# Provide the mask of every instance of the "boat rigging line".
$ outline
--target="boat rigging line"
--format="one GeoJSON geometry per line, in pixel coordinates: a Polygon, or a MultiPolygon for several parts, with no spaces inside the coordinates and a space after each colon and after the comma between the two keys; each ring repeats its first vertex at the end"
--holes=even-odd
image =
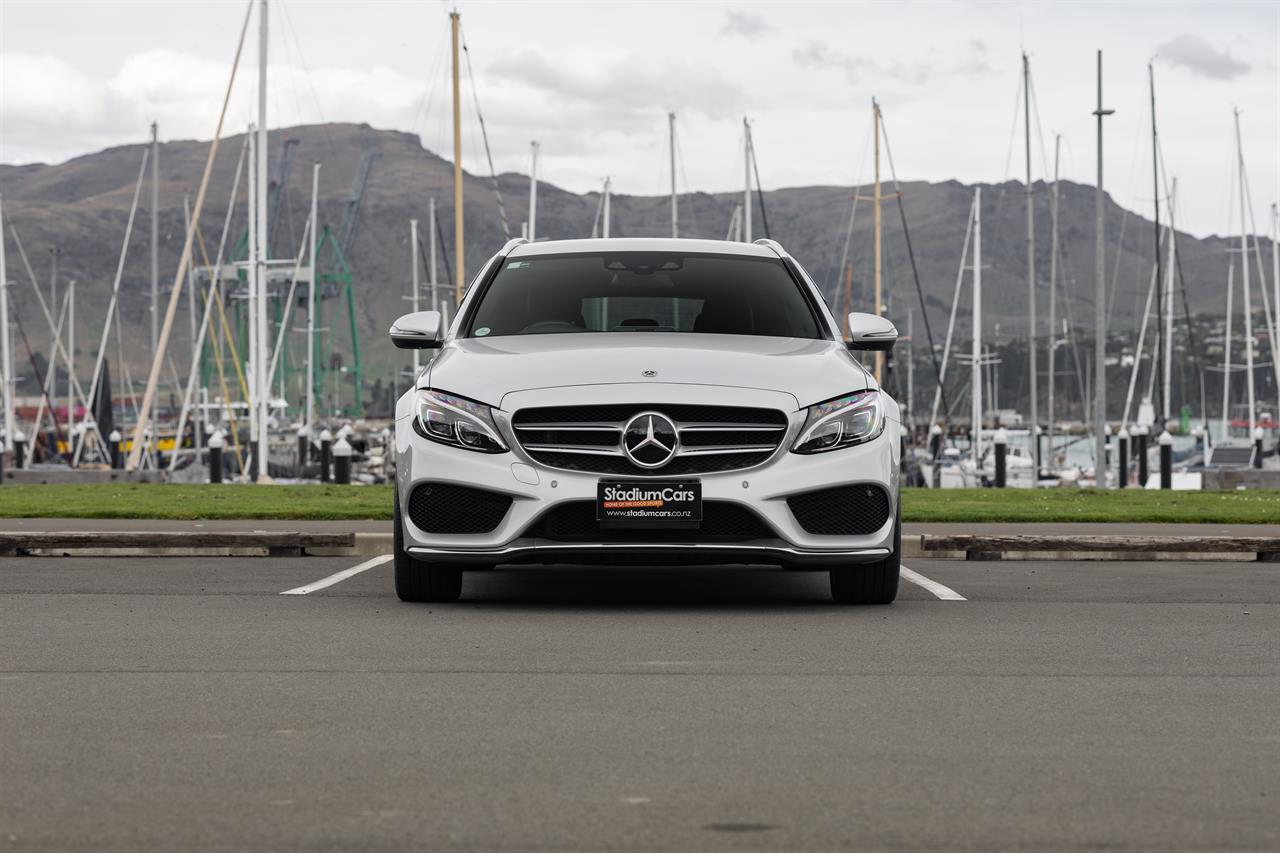
{"type": "MultiPolygon", "coordinates": [[[[53,403],[49,395],[49,384],[47,380],[54,369],[55,362],[51,358],[47,361],[45,381],[41,381],[42,404],[48,404],[51,420],[54,428],[55,442],[55,448],[46,448],[46,453],[51,454],[62,439],[62,433],[53,403]]],[[[18,311],[15,304],[12,314],[13,319],[20,336],[34,374],[39,374],[39,369],[37,364],[18,311]]],[[[34,449],[38,440],[38,434],[34,434],[30,437],[31,443],[31,449],[29,459],[34,455],[34,449]]]]}
{"type": "MultiPolygon", "coordinates": [[[[1152,175],[1154,218],[1153,226],[1156,276],[1155,304],[1156,308],[1156,340],[1153,376],[1159,376],[1163,373],[1165,343],[1163,285],[1163,267],[1160,251],[1161,238],[1160,229],[1160,164],[1153,63],[1149,62],[1148,66],[1152,152],[1152,175]]],[[[1156,417],[1154,428],[1157,433],[1163,431],[1168,414],[1168,402],[1165,398],[1163,386],[1156,381],[1156,417]]]]}
{"type": "MultiPolygon", "coordinates": [[[[116,312],[128,247],[131,237],[147,165],[151,155],[151,149],[144,147],[138,177],[136,181],[109,302],[106,319],[103,323],[101,339],[91,376],[89,405],[86,409],[86,428],[100,434],[95,416],[97,409],[99,386],[111,330],[113,316],[116,312]]],[[[83,450],[85,437],[82,433],[77,442],[73,454],[73,468],[79,461],[83,450]]]]}
{"type": "Polygon", "coordinates": [[[833,295],[833,303],[839,300],[835,298],[839,291],[841,276],[845,276],[858,203],[860,199],[858,191],[863,185],[867,155],[870,148],[872,135],[874,131],[874,120],[868,127],[868,132],[864,142],[864,147],[859,163],[859,169],[855,186],[852,195],[850,213],[845,231],[841,257],[839,264],[835,269],[835,282],[829,282],[827,288],[833,295]]]}
{"type": "Polygon", "coordinates": [[[756,187],[756,195],[760,208],[765,239],[771,238],[767,210],[758,167],[758,160],[754,146],[754,140],[749,123],[745,125],[746,141],[753,169],[756,187]]]}
{"type": "MultiPolygon", "coordinates": [[[[1253,252],[1256,261],[1260,293],[1263,305],[1267,327],[1271,334],[1272,364],[1275,372],[1277,389],[1280,393],[1280,353],[1277,353],[1277,343],[1280,337],[1277,333],[1280,328],[1280,303],[1275,306],[1275,312],[1273,316],[1271,301],[1266,288],[1266,274],[1264,270],[1260,244],[1257,238],[1258,230],[1251,191],[1248,183],[1247,172],[1243,159],[1242,149],[1240,153],[1241,190],[1246,202],[1249,219],[1249,229],[1254,233],[1253,252]]],[[[1280,277],[1272,285],[1280,292],[1280,277]]],[[[1278,264],[1273,256],[1273,267],[1278,264]]],[[[1246,230],[1242,221],[1242,231],[1246,230]]]]}
{"type": "MultiPolygon", "coordinates": [[[[52,331],[56,325],[31,266],[23,245],[14,225],[10,221],[9,228],[21,261],[30,280],[39,305],[49,327],[52,331]]],[[[54,332],[53,336],[50,363],[54,364],[60,356],[68,367],[73,363],[59,333],[54,332]]],[[[72,400],[88,408],[88,400],[74,372],[68,369],[69,380],[73,393],[72,400]]],[[[99,436],[102,452],[107,452],[106,446],[99,436]]]]}
{"type": "MultiPolygon", "coordinates": [[[[949,362],[952,342],[960,294],[966,269],[973,230],[977,199],[970,203],[961,256],[956,278],[940,370],[944,380],[949,362]]],[[[941,383],[936,387],[929,417],[929,427],[936,423],[940,397],[941,383]]],[[[979,330],[975,329],[975,337],[979,330]]]]}
{"type": "MultiPolygon", "coordinates": [[[[1197,377],[1200,402],[1201,421],[1207,423],[1207,401],[1205,387],[1205,375],[1192,321],[1183,270],[1181,253],[1178,248],[1176,228],[1173,219],[1173,188],[1168,186],[1168,168],[1165,162],[1162,143],[1156,148],[1165,182],[1164,190],[1166,197],[1170,199],[1170,231],[1172,266],[1170,276],[1176,280],[1179,287],[1189,347],[1197,377]]],[[[1168,326],[1172,326],[1172,316],[1175,310],[1172,304],[1173,287],[1168,294],[1171,305],[1166,306],[1169,316],[1168,326]]],[[[1172,345],[1172,334],[1166,346],[1166,355],[1171,359],[1172,345]]],[[[1185,405],[1186,399],[1185,381],[1180,386],[1180,395],[1185,405]]],[[[1165,405],[1171,409],[1172,401],[1168,400],[1165,405]]],[[[1180,371],[1185,361],[1180,361],[1180,371]]]]}
{"type": "Polygon", "coordinates": [[[178,267],[166,312],[165,320],[153,359],[132,439],[132,444],[126,466],[126,470],[137,470],[141,463],[143,438],[157,390],[160,370],[187,269],[191,259],[191,251],[195,228],[203,208],[208,186],[236,76],[254,3],[249,0],[220,113],[205,165],[192,216],[192,227],[187,229],[178,267]]]}
{"type": "MultiPolygon", "coordinates": [[[[436,221],[437,240],[438,238],[440,257],[444,264],[445,280],[444,284],[453,287],[453,276],[451,269],[448,254],[447,247],[439,216],[436,221]]],[[[430,257],[422,246],[420,238],[419,248],[422,253],[423,257],[430,257]]]]}
{"type": "Polygon", "coordinates": [[[487,133],[486,125],[478,97],[478,90],[476,86],[469,49],[464,30],[459,22],[462,52],[465,59],[468,81],[471,86],[474,104],[491,178],[492,188],[496,199],[505,241],[511,239],[511,234],[504,202],[499,185],[487,133]]]}
{"type": "Polygon", "coordinates": [[[886,156],[897,199],[907,252],[924,323],[930,356],[943,406],[944,420],[949,422],[951,410],[943,383],[942,373],[932,333],[927,309],[909,230],[908,220],[905,211],[905,202],[896,171],[887,134],[887,128],[881,112],[880,125],[880,132],[884,139],[886,156]]]}

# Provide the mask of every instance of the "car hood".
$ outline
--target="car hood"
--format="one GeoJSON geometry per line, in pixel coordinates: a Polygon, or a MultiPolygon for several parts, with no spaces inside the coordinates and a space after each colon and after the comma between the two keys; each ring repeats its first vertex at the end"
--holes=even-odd
{"type": "Polygon", "coordinates": [[[447,342],[420,380],[420,387],[432,387],[500,407],[505,396],[511,393],[545,388],[650,382],[758,389],[786,393],[794,397],[798,408],[874,386],[868,373],[840,342],[828,340],[681,333],[581,333],[453,339],[447,342]]]}

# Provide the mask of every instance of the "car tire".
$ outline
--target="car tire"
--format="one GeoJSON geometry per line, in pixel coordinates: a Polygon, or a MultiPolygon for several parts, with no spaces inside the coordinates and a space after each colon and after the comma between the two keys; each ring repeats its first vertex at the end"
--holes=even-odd
{"type": "Polygon", "coordinates": [[[895,519],[893,552],[883,559],[873,563],[845,566],[829,571],[831,595],[835,602],[842,604],[880,605],[892,603],[896,599],[899,583],[901,563],[901,513],[900,506],[895,519]]]}
{"type": "Polygon", "coordinates": [[[394,518],[393,545],[395,588],[399,600],[407,602],[446,602],[455,601],[461,596],[462,572],[461,566],[420,561],[405,551],[402,514],[397,488],[394,498],[394,518]]]}

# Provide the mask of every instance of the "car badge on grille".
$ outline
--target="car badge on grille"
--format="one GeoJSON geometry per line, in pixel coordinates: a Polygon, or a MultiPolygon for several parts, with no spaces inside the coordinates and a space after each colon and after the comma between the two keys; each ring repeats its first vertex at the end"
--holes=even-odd
{"type": "Polygon", "coordinates": [[[625,455],[633,464],[646,469],[654,469],[662,467],[669,463],[676,453],[678,442],[678,434],[674,421],[659,412],[642,412],[632,417],[624,427],[622,438],[622,448],[625,455]]]}
{"type": "Polygon", "coordinates": [[[657,370],[642,370],[642,376],[648,378],[657,377],[657,370]]]}

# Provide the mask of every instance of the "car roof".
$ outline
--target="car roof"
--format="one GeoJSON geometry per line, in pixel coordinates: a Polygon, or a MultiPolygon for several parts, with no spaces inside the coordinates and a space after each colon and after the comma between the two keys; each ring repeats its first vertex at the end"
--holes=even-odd
{"type": "Polygon", "coordinates": [[[671,251],[753,257],[777,258],[781,255],[772,245],[757,243],[748,243],[720,240],[677,238],[608,238],[604,239],[578,239],[541,241],[534,243],[521,243],[512,248],[507,257],[528,257],[560,254],[616,252],[671,251]]]}

